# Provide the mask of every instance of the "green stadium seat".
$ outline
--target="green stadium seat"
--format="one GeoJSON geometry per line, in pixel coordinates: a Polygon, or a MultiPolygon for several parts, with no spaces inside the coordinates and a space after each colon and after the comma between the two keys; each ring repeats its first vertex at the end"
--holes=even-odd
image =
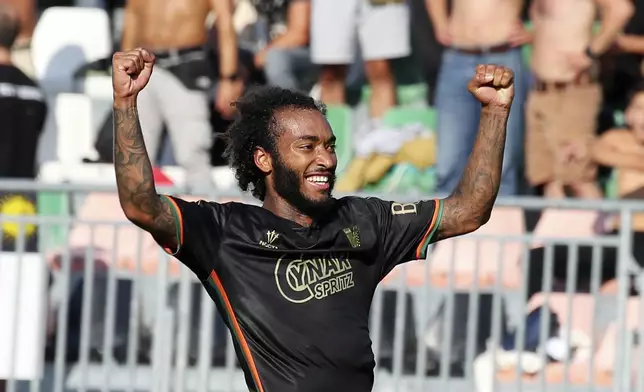
{"type": "Polygon", "coordinates": [[[370,184],[364,187],[365,192],[384,193],[393,193],[402,194],[415,191],[430,194],[434,192],[436,179],[434,167],[426,170],[422,171],[410,164],[404,163],[395,165],[377,184],[370,184]]]}
{"type": "MultiPolygon", "coordinates": [[[[424,83],[414,83],[416,84],[403,85],[397,86],[397,98],[399,106],[425,106],[427,103],[428,86],[424,83]]],[[[371,87],[367,85],[363,87],[361,100],[365,103],[369,102],[371,94],[371,87]]]]}
{"type": "MultiPolygon", "coordinates": [[[[39,216],[56,217],[70,216],[70,201],[66,192],[39,192],[37,196],[37,208],[39,216]]],[[[67,225],[62,224],[56,224],[41,226],[39,235],[40,248],[44,250],[60,247],[67,243],[68,229],[67,225]]]]}
{"type": "Polygon", "coordinates": [[[398,127],[413,123],[419,122],[432,130],[435,130],[436,122],[436,113],[435,109],[430,107],[424,108],[403,107],[399,106],[388,110],[383,117],[383,124],[387,126],[398,127]]]}
{"type": "Polygon", "coordinates": [[[627,124],[626,123],[624,112],[619,110],[615,110],[613,113],[613,117],[615,126],[619,127],[623,127],[627,124]]]}
{"type": "Polygon", "coordinates": [[[605,193],[605,197],[608,199],[617,199],[619,190],[618,185],[618,169],[613,169],[610,176],[606,182],[605,193]]]}
{"type": "Polygon", "coordinates": [[[327,119],[333,130],[336,137],[336,152],[338,160],[337,173],[338,175],[342,173],[353,157],[352,122],[352,111],[350,107],[345,105],[327,105],[327,119]]]}

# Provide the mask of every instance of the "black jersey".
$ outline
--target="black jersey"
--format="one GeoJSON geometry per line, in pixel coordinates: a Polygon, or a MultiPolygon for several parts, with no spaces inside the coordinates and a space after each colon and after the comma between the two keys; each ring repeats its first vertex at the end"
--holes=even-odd
{"type": "Polygon", "coordinates": [[[399,263],[424,258],[427,247],[433,240],[443,212],[440,199],[413,203],[396,203],[373,198],[348,197],[336,200],[333,210],[310,227],[302,227],[261,207],[239,203],[188,202],[174,197],[164,197],[172,206],[177,215],[177,236],[181,243],[173,254],[197,275],[216,304],[232,334],[236,352],[250,390],[261,392],[343,392],[371,392],[374,380],[373,369],[375,365],[368,326],[370,308],[376,285],[399,263]]]}

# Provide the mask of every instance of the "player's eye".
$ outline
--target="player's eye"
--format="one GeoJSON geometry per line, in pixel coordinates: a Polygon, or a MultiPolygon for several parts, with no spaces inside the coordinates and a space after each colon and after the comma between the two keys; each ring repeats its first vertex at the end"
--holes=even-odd
{"type": "Polygon", "coordinates": [[[336,145],[334,144],[332,144],[330,145],[326,148],[330,150],[331,151],[335,151],[336,149],[336,145]]]}
{"type": "Polygon", "coordinates": [[[304,150],[311,150],[313,149],[313,145],[311,144],[303,144],[305,145],[301,145],[300,148],[304,150]]]}

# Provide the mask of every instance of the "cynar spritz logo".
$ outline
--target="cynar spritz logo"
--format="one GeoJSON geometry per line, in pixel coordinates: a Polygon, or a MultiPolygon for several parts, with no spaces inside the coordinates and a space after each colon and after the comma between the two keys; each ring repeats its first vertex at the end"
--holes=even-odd
{"type": "Polygon", "coordinates": [[[280,258],[277,262],[274,273],[277,287],[281,295],[287,300],[294,303],[305,303],[314,299],[319,300],[354,287],[354,277],[350,261],[343,257],[303,257],[295,259],[280,258]]]}

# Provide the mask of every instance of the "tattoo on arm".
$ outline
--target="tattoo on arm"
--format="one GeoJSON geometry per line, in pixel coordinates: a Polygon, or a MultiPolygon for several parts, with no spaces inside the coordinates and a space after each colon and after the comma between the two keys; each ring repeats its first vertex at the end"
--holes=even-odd
{"type": "Polygon", "coordinates": [[[481,115],[477,139],[465,170],[458,185],[451,195],[444,201],[443,214],[438,231],[438,240],[468,233],[477,229],[489,219],[499,188],[501,176],[506,133],[506,129],[509,111],[494,110],[483,108],[481,115]]]}
{"type": "Polygon", "coordinates": [[[175,220],[169,206],[161,200],[155,189],[152,167],[145,146],[137,111],[136,105],[129,105],[125,107],[114,107],[114,161],[119,199],[124,212],[129,219],[138,226],[149,232],[157,239],[163,241],[165,246],[173,246],[177,244],[175,232],[175,220]]]}

